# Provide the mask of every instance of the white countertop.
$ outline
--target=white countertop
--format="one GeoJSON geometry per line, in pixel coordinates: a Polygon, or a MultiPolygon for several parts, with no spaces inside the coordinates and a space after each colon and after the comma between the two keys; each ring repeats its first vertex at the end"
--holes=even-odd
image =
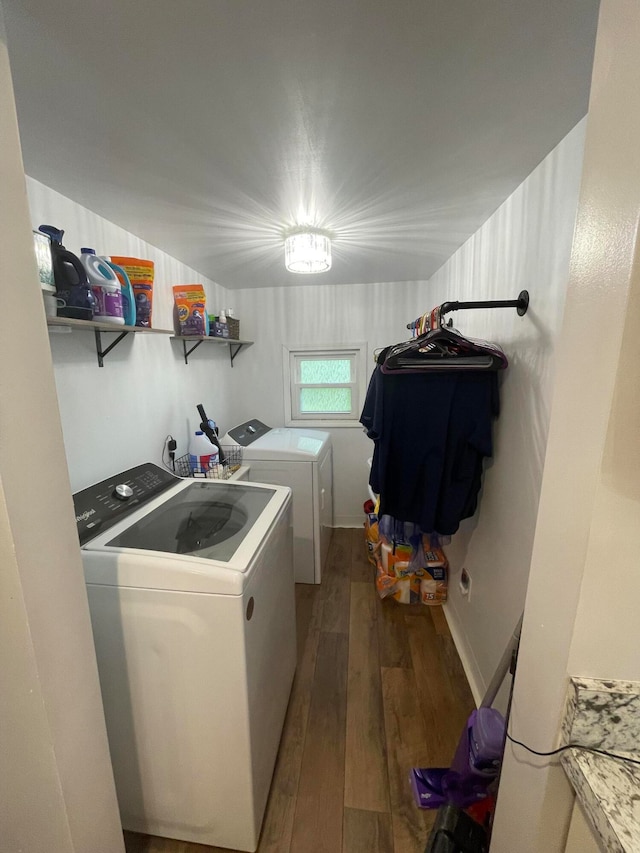
{"type": "MultiPolygon", "coordinates": [[[[640,849],[640,766],[627,761],[572,748],[562,755],[562,764],[593,829],[607,853],[638,853],[640,849]]],[[[570,684],[563,728],[564,741],[577,743],[640,759],[640,683],[580,678],[572,678],[570,684]]]]}

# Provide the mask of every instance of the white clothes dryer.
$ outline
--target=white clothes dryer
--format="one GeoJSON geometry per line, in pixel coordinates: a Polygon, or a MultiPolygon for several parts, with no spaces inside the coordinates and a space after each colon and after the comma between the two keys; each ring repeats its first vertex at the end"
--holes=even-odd
{"type": "Polygon", "coordinates": [[[288,486],[292,489],[293,511],[293,553],[295,581],[299,583],[319,584],[328,552],[333,524],[333,462],[331,434],[324,431],[300,428],[271,428],[255,418],[229,430],[219,441],[223,445],[243,447],[243,461],[250,466],[250,480],[288,486]]]}
{"type": "Polygon", "coordinates": [[[106,722],[123,827],[133,831],[244,851],[256,851],[295,668],[296,644],[290,489],[276,486],[212,480],[182,480],[154,465],[146,463],[74,495],[106,722]]]}

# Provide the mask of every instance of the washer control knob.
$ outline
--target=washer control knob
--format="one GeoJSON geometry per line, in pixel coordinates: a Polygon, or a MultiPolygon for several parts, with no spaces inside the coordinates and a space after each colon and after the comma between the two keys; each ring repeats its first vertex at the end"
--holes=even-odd
{"type": "Polygon", "coordinates": [[[130,499],[133,495],[133,489],[129,485],[125,484],[120,484],[115,487],[113,493],[113,497],[117,499],[122,501],[126,501],[130,499]]]}

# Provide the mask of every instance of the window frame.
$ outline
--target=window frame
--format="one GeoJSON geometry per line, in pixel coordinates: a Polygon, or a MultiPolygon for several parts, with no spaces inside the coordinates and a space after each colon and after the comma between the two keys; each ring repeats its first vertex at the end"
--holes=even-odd
{"type": "Polygon", "coordinates": [[[330,428],[328,427],[355,427],[362,428],[359,419],[366,392],[366,368],[367,344],[362,342],[347,344],[295,345],[283,345],[283,369],[285,420],[285,426],[330,428]],[[327,413],[326,418],[317,412],[305,414],[300,411],[300,390],[307,387],[318,388],[350,388],[352,392],[352,407],[350,413],[327,413]],[[303,383],[299,381],[299,361],[314,359],[347,359],[351,361],[353,374],[351,383],[303,383]]]}

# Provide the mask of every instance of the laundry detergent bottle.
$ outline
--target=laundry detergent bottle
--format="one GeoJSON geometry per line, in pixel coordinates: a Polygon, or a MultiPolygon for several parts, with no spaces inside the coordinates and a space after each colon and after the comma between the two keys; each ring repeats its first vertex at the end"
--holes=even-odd
{"type": "Polygon", "coordinates": [[[115,273],[120,282],[122,289],[123,311],[125,325],[136,326],[136,307],[133,289],[127,273],[124,268],[116,264],[107,257],[102,258],[115,273]]]}
{"type": "Polygon", "coordinates": [[[97,310],[97,302],[89,284],[85,268],[80,259],[62,245],[63,230],[50,225],[40,225],[38,230],[50,237],[51,245],[51,252],[57,298],[63,300],[64,306],[58,310],[58,315],[75,319],[92,320],[97,310]]]}
{"type": "Polygon", "coordinates": [[[218,449],[207,437],[200,429],[193,433],[189,446],[189,466],[192,474],[204,476],[218,465],[219,459],[219,453],[218,449]]]}
{"type": "Polygon", "coordinates": [[[124,325],[122,289],[119,279],[113,269],[107,264],[105,260],[97,256],[93,248],[82,248],[80,259],[85,269],[88,280],[98,304],[94,319],[98,321],[118,325],[124,325]]]}

